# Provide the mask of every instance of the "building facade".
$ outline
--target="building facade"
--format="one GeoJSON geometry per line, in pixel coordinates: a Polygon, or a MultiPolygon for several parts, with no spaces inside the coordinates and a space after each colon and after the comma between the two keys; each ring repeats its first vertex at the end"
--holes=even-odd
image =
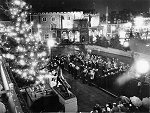
{"type": "MultiPolygon", "coordinates": [[[[84,41],[88,41],[89,32],[88,29],[90,27],[94,27],[99,26],[100,20],[99,14],[85,14],[81,11],[79,12],[58,12],[40,13],[31,15],[32,21],[34,21],[34,23],[39,24],[41,25],[42,35],[42,36],[44,39],[52,37],[57,39],[59,41],[63,39],[70,39],[68,40],[73,41],[82,42],[83,41],[83,37],[85,38],[84,40],[84,41]],[[77,27],[75,27],[75,24],[78,24],[77,27]],[[85,34],[85,37],[84,36],[85,34]]],[[[36,26],[32,28],[33,29],[33,31],[38,29],[35,29],[34,28],[36,28],[36,26]]]]}

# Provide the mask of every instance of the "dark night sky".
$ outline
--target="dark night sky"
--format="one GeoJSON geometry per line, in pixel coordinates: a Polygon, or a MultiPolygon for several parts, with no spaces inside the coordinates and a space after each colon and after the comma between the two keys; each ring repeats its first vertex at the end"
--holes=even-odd
{"type": "Polygon", "coordinates": [[[92,9],[93,7],[93,1],[94,1],[95,5],[94,5],[96,9],[96,11],[101,12],[105,12],[107,4],[109,8],[109,11],[116,10],[126,9],[142,11],[148,11],[148,10],[150,6],[150,0],[30,0],[26,0],[32,3],[30,4],[33,4],[33,8],[36,9],[48,11],[50,8],[51,6],[54,9],[66,9],[64,10],[69,9],[81,9],[85,10],[88,9],[92,9]],[[57,8],[54,8],[55,7],[57,8]]]}
{"type": "MultiPolygon", "coordinates": [[[[107,4],[109,8],[109,11],[111,11],[125,9],[147,11],[149,11],[148,10],[150,6],[150,0],[25,0],[26,1],[32,5],[34,10],[43,12],[58,11],[68,11],[74,9],[85,10],[94,8],[93,7],[93,1],[95,2],[95,7],[97,12],[101,12],[104,13],[106,9],[107,4]]],[[[6,0],[0,0],[0,4],[5,1],[6,0]]],[[[0,12],[1,14],[1,9],[0,12]]]]}
{"type": "Polygon", "coordinates": [[[148,10],[150,7],[150,0],[94,0],[95,2],[95,6],[97,10],[101,12],[102,11],[103,13],[106,8],[104,8],[108,5],[110,11],[115,10],[127,9],[131,10],[144,11],[148,11],[148,10]]]}

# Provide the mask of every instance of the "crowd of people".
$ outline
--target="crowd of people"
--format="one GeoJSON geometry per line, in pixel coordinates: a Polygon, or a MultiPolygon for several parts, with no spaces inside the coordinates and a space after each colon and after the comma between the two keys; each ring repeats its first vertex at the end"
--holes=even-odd
{"type": "MultiPolygon", "coordinates": [[[[141,100],[141,104],[138,105],[138,106],[134,104],[134,102],[127,97],[125,98],[128,98],[128,101],[126,101],[122,99],[119,97],[120,98],[116,99],[117,101],[113,103],[108,102],[110,103],[108,103],[104,106],[102,106],[98,104],[95,105],[92,110],[91,113],[111,113],[122,112],[126,112],[124,113],[129,112],[136,112],[134,113],[141,112],[149,112],[149,110],[147,106],[146,108],[143,104],[142,106],[142,102],[141,100]]],[[[122,96],[120,97],[124,97],[126,96],[122,96]]],[[[131,97],[131,99],[133,98],[135,97],[131,97]]]]}
{"type": "MultiPolygon", "coordinates": [[[[113,83],[112,81],[115,81],[117,77],[124,73],[125,72],[130,68],[130,65],[120,61],[116,58],[111,58],[93,54],[88,53],[86,54],[82,52],[78,52],[75,54],[71,54],[60,56],[62,55],[58,56],[52,57],[47,66],[47,69],[51,72],[56,72],[53,70],[57,70],[58,66],[61,67],[62,70],[66,70],[74,79],[81,79],[81,81],[85,84],[93,85],[99,87],[101,87],[107,90],[107,87],[109,91],[109,88],[112,89],[113,83]]],[[[132,105],[132,103],[124,103],[121,101],[114,103],[109,103],[105,105],[107,106],[101,106],[97,104],[96,107],[95,105],[92,112],[96,112],[101,113],[101,112],[106,113],[106,112],[111,113],[120,111],[122,112],[135,111],[139,111],[140,109],[132,105]]],[[[56,73],[53,74],[56,76],[58,76],[54,74],[56,73]]]]}
{"type": "Polygon", "coordinates": [[[115,58],[109,58],[107,57],[90,54],[86,54],[86,56],[82,51],[80,54],[80,52],[76,54],[71,54],[67,56],[63,56],[59,57],[57,56],[53,58],[52,59],[47,68],[48,68],[49,71],[52,71],[57,68],[58,64],[64,71],[64,69],[68,71],[68,73],[72,75],[75,79],[81,79],[83,83],[87,84],[92,85],[92,84],[98,87],[101,87],[105,89],[109,88],[113,88],[111,87],[112,85],[114,80],[121,74],[125,72],[129,69],[130,65],[122,62],[115,58]]]}
{"type": "MultiPolygon", "coordinates": [[[[107,90],[107,88],[112,88],[113,80],[114,82],[116,78],[125,72],[130,68],[130,65],[123,62],[119,61],[119,59],[114,58],[110,58],[102,56],[92,54],[86,53],[88,54],[84,54],[83,52],[78,52],[75,54],[69,54],[66,56],[57,56],[53,58],[52,59],[50,64],[48,67],[51,71],[57,67],[58,65],[64,70],[68,71],[69,74],[75,79],[81,79],[84,84],[87,84],[96,86],[101,87],[107,90]]],[[[90,112],[107,113],[111,113],[120,111],[121,112],[134,112],[143,110],[144,111],[146,109],[141,109],[141,107],[137,108],[139,107],[134,106],[131,102],[129,103],[125,103],[121,101],[117,101],[119,102],[105,104],[107,105],[105,106],[101,106],[97,104],[93,109],[94,110],[90,112]]]]}
{"type": "Polygon", "coordinates": [[[113,85],[108,81],[113,81],[113,79],[115,79],[121,74],[128,70],[130,66],[129,65],[119,61],[118,59],[112,58],[107,58],[102,56],[86,54],[86,55],[82,53],[77,53],[79,54],[75,54],[61,57],[59,61],[62,69],[66,69],[75,79],[81,79],[83,83],[86,83],[90,85],[94,84],[95,85],[99,87],[108,88],[109,88],[113,85]]]}

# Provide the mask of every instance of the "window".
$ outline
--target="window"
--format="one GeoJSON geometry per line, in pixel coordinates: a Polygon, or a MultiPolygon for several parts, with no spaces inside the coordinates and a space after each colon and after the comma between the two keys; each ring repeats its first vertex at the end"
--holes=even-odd
{"type": "Polygon", "coordinates": [[[56,33],[54,31],[52,35],[54,37],[56,37],[56,33]]]}
{"type": "Polygon", "coordinates": [[[43,20],[41,21],[46,22],[47,20],[47,18],[45,17],[41,19],[43,20]]]}
{"type": "Polygon", "coordinates": [[[56,18],[52,17],[52,21],[55,21],[55,19],[56,18]]]}
{"type": "Polygon", "coordinates": [[[68,15],[67,20],[70,20],[70,17],[68,15]]]}
{"type": "Polygon", "coordinates": [[[56,24],[51,24],[51,29],[55,29],[56,28],[56,24]]]}
{"type": "Polygon", "coordinates": [[[45,39],[48,39],[49,38],[49,34],[45,34],[45,39]]]}

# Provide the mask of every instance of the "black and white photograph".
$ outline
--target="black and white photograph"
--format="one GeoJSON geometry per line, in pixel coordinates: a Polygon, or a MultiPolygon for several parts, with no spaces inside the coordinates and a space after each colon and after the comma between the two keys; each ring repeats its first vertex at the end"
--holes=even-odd
{"type": "Polygon", "coordinates": [[[149,113],[150,111],[150,0],[0,0],[0,113],[149,113]]]}

